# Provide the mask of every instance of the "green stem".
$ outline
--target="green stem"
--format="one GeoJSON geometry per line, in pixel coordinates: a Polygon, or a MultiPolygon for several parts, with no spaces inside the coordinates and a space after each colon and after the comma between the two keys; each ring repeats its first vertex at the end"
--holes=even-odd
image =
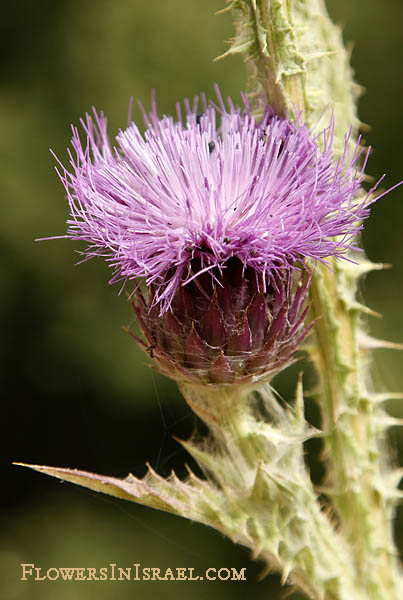
{"type": "MultiPolygon", "coordinates": [[[[356,580],[348,547],[341,538],[320,506],[304,463],[302,441],[310,436],[302,416],[282,407],[276,400],[268,384],[255,389],[229,386],[218,390],[209,389],[204,386],[182,385],[180,390],[191,407],[207,425],[211,433],[210,447],[215,447],[216,457],[209,459],[214,466],[210,473],[227,495],[227,514],[232,515],[227,524],[227,535],[234,539],[233,528],[246,529],[247,535],[240,542],[252,549],[255,557],[264,560],[269,567],[281,573],[284,581],[288,579],[314,600],[366,600],[367,596],[356,580]],[[260,400],[264,408],[257,409],[260,400]]],[[[193,454],[200,462],[201,455],[193,454]]],[[[194,449],[187,447],[193,453],[194,449]]]]}
{"type": "Polygon", "coordinates": [[[321,409],[324,433],[325,457],[328,470],[329,485],[327,493],[336,509],[343,535],[353,550],[354,562],[358,580],[367,591],[368,598],[379,600],[402,598],[392,534],[392,525],[394,502],[387,496],[389,492],[380,454],[384,436],[384,414],[377,403],[373,402],[367,390],[369,378],[365,355],[359,347],[358,336],[360,329],[359,310],[346,306],[338,289],[343,281],[343,271],[335,265],[334,273],[321,268],[312,282],[311,293],[314,315],[319,318],[316,327],[316,348],[311,352],[320,380],[320,391],[319,404],[321,409]]]}

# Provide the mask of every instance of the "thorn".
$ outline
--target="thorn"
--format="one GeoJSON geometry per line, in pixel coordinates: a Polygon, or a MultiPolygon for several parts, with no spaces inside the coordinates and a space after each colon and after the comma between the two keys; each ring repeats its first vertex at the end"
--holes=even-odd
{"type": "Polygon", "coordinates": [[[302,379],[303,375],[302,369],[298,375],[297,387],[296,390],[295,413],[297,419],[299,423],[304,423],[305,420],[304,415],[304,402],[303,387],[303,383],[302,379]]]}
{"type": "Polygon", "coordinates": [[[360,120],[358,120],[358,128],[364,132],[371,132],[373,128],[372,126],[360,120]]]}
{"type": "Polygon", "coordinates": [[[228,12],[233,9],[232,5],[227,6],[215,12],[214,15],[216,16],[226,13],[224,12],[228,12]]]}
{"type": "Polygon", "coordinates": [[[231,54],[231,49],[229,49],[229,50],[222,54],[218,56],[213,59],[213,62],[216,62],[226,57],[231,54]]]}
{"type": "Polygon", "coordinates": [[[213,63],[229,55],[234,54],[238,54],[243,52],[252,46],[253,46],[253,41],[249,40],[250,41],[244,42],[244,43],[237,46],[238,45],[232,45],[229,49],[229,50],[224,53],[213,59],[213,63]]]}
{"type": "Polygon", "coordinates": [[[353,274],[356,273],[359,277],[367,273],[374,271],[388,269],[392,268],[392,265],[389,263],[375,263],[369,260],[363,260],[356,263],[350,263],[343,266],[343,270],[353,274]]]}
{"type": "Polygon", "coordinates": [[[358,336],[358,341],[361,348],[366,349],[377,349],[381,348],[399,350],[403,350],[403,344],[391,342],[384,340],[374,338],[368,335],[361,331],[358,336]]]}
{"type": "Polygon", "coordinates": [[[174,435],[172,435],[172,439],[179,443],[179,444],[183,445],[187,443],[188,444],[190,443],[186,440],[183,440],[178,437],[174,435]]]}
{"type": "Polygon", "coordinates": [[[258,581],[262,581],[271,571],[271,567],[268,565],[266,565],[258,575],[257,578],[258,581]]]}
{"type": "MultiPolygon", "coordinates": [[[[153,347],[148,348],[146,343],[142,339],[131,332],[126,326],[122,326],[123,331],[128,334],[131,338],[135,340],[143,350],[147,351],[153,347]]],[[[153,358],[153,357],[150,353],[151,358],[153,358]]]]}
{"type": "Polygon", "coordinates": [[[389,400],[398,400],[403,399],[403,393],[399,392],[386,392],[384,393],[378,393],[370,394],[369,396],[369,400],[375,403],[381,403],[385,402],[389,400]]]}
{"type": "Polygon", "coordinates": [[[198,479],[197,477],[190,467],[187,463],[184,463],[184,466],[190,477],[196,477],[198,479]]]}
{"type": "Polygon", "coordinates": [[[399,426],[403,426],[403,418],[396,418],[386,414],[377,417],[373,420],[377,423],[386,427],[399,426]]]}
{"type": "Polygon", "coordinates": [[[377,318],[383,318],[383,315],[371,309],[365,305],[358,302],[354,302],[349,306],[350,310],[358,310],[364,313],[374,317],[377,318]]]}

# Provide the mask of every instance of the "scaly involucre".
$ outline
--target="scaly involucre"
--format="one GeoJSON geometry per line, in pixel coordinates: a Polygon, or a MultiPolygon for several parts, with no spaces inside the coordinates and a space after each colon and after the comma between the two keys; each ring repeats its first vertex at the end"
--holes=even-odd
{"type": "Polygon", "coordinates": [[[213,281],[216,268],[221,272],[230,258],[235,257],[258,274],[263,286],[275,282],[274,274],[291,270],[311,259],[322,261],[331,256],[342,258],[360,227],[360,221],[368,215],[369,195],[358,194],[363,178],[364,167],[356,167],[362,150],[358,144],[352,156],[348,150],[348,133],[343,154],[335,164],[332,152],[333,124],[314,137],[303,123],[292,123],[267,107],[260,123],[253,118],[247,99],[243,98],[243,108],[235,107],[229,98],[226,105],[217,89],[218,104],[207,102],[204,95],[194,100],[192,108],[185,100],[185,119],[177,104],[177,120],[169,116],[158,117],[155,99],[149,116],[143,109],[146,128],[143,136],[134,122],[116,136],[117,146],[112,148],[108,139],[106,119],[102,113],[82,122],[87,139],[83,146],[77,128],[73,128],[71,169],[59,173],[67,192],[70,204],[67,237],[88,242],[84,257],[103,256],[115,270],[112,280],[141,279],[154,288],[154,301],[163,313],[170,307],[176,291],[204,271],[210,272],[213,281]],[[199,272],[193,272],[191,264],[199,264],[199,272]]]}

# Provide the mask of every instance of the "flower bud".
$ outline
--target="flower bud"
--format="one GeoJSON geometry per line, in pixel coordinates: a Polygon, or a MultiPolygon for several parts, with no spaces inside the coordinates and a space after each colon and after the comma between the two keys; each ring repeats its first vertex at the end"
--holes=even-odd
{"type": "MultiPolygon", "coordinates": [[[[139,343],[149,354],[156,369],[174,379],[193,383],[221,385],[245,382],[251,382],[270,377],[290,363],[299,345],[308,333],[309,329],[303,325],[307,307],[305,306],[309,279],[306,273],[295,270],[277,271],[268,283],[264,281],[262,276],[250,267],[245,267],[238,258],[232,257],[221,269],[215,268],[212,273],[202,273],[184,285],[179,286],[173,298],[170,310],[161,315],[155,303],[155,292],[150,285],[146,295],[138,288],[131,300],[141,329],[146,341],[136,338],[139,343]]],[[[196,258],[188,267],[196,272],[201,269],[196,258]]]]}

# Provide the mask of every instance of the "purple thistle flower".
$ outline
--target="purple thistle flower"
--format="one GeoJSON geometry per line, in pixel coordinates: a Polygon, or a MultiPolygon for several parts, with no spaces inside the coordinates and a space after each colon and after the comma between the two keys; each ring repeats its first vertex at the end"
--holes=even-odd
{"type": "Polygon", "coordinates": [[[358,144],[351,156],[347,133],[343,155],[335,163],[332,151],[334,124],[314,137],[303,123],[290,123],[267,107],[260,122],[253,119],[247,99],[242,110],[229,101],[227,109],[217,88],[218,105],[207,103],[204,94],[191,105],[185,100],[185,118],[177,104],[177,121],[168,116],[158,117],[155,99],[149,116],[141,106],[147,127],[143,137],[134,122],[116,136],[117,147],[111,147],[107,136],[106,119],[102,113],[81,121],[88,140],[82,145],[77,128],[73,128],[72,145],[76,156],[70,155],[71,171],[64,169],[59,175],[67,191],[70,207],[67,238],[89,242],[84,259],[103,256],[115,270],[111,282],[130,279],[144,280],[149,288],[148,300],[139,291],[134,305],[144,334],[161,369],[172,373],[174,361],[183,378],[192,380],[192,372],[203,373],[209,382],[227,382],[270,372],[289,362],[299,342],[306,334],[302,317],[307,289],[307,278],[303,274],[311,260],[325,262],[328,257],[344,258],[369,211],[369,194],[357,198],[364,176],[364,167],[356,167],[363,150],[358,144]],[[160,335],[161,322],[172,339],[160,335]],[[234,297],[229,302],[225,289],[230,289],[234,297]],[[301,292],[294,294],[302,276],[301,292]],[[239,287],[231,285],[234,277],[239,280],[239,287]],[[184,306],[196,298],[192,308],[184,306]],[[244,286],[245,297],[238,300],[244,286]]]}
{"type": "Polygon", "coordinates": [[[161,313],[168,309],[178,287],[198,275],[189,269],[191,259],[200,258],[200,271],[223,267],[232,255],[263,275],[263,284],[275,271],[294,268],[295,263],[310,258],[321,261],[331,256],[342,257],[360,228],[360,220],[368,216],[368,195],[358,200],[354,198],[364,178],[363,169],[356,166],[362,150],[358,145],[352,157],[348,151],[348,137],[342,157],[334,164],[332,152],[333,125],[314,139],[305,125],[292,123],[267,108],[260,124],[252,117],[246,100],[243,113],[229,101],[229,112],[219,95],[219,106],[208,104],[202,95],[202,113],[197,114],[197,100],[192,108],[186,103],[186,119],[184,123],[178,104],[178,120],[165,116],[158,119],[155,101],[150,116],[143,112],[147,127],[144,138],[134,122],[116,137],[118,148],[111,148],[106,131],[106,117],[94,113],[95,121],[89,115],[83,124],[87,137],[85,148],[81,143],[78,130],[74,126],[72,143],[76,156],[71,156],[71,171],[64,170],[60,176],[68,195],[71,215],[67,237],[89,242],[85,257],[102,256],[115,268],[112,281],[141,278],[156,286],[155,302],[161,304],[161,313]],[[217,129],[217,115],[221,122],[217,129]]]}

